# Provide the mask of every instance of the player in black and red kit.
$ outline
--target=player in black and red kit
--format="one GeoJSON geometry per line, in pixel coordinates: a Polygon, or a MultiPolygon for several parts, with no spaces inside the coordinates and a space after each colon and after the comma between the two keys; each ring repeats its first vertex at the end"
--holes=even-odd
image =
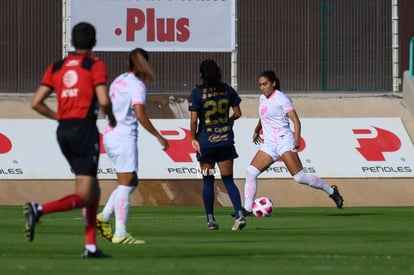
{"type": "Polygon", "coordinates": [[[242,211],[241,200],[239,191],[234,182],[233,175],[233,160],[238,157],[234,144],[234,134],[232,129],[234,121],[241,116],[241,110],[239,105],[241,100],[236,91],[229,85],[222,82],[221,70],[214,60],[204,60],[200,66],[200,76],[203,83],[192,90],[189,101],[190,121],[192,144],[193,149],[197,152],[197,160],[199,161],[202,172],[203,182],[203,191],[202,195],[207,218],[207,225],[209,230],[214,230],[219,228],[214,215],[214,169],[216,162],[220,170],[221,178],[231,200],[235,211],[235,222],[232,228],[233,231],[242,230],[246,224],[242,211]],[[230,108],[234,114],[229,117],[230,108]]]}
{"type": "Polygon", "coordinates": [[[97,248],[96,241],[96,217],[100,196],[100,189],[97,177],[97,172],[99,156],[99,133],[96,123],[99,106],[112,124],[117,125],[113,114],[107,86],[107,70],[104,62],[91,55],[92,48],[96,45],[96,32],[94,26],[88,23],[82,22],[73,27],[71,44],[76,48],[74,53],[59,61],[50,65],[46,71],[31,101],[31,107],[36,111],[44,116],[58,121],[57,138],[61,151],[69,163],[75,175],[75,193],[51,202],[41,204],[30,202],[24,205],[25,220],[25,230],[27,241],[33,241],[35,226],[41,216],[56,212],[72,210],[76,208],[82,208],[85,222],[85,247],[82,257],[87,258],[93,258],[110,257],[97,248]],[[55,91],[58,105],[57,111],[52,110],[44,101],[55,91]]]}

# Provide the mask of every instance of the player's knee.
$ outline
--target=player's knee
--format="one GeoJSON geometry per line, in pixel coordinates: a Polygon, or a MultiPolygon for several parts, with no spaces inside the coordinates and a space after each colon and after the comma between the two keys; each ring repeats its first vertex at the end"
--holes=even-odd
{"type": "Polygon", "coordinates": [[[306,173],[302,170],[300,171],[296,174],[293,177],[294,180],[299,183],[303,184],[307,184],[306,175],[306,173]]]}
{"type": "Polygon", "coordinates": [[[246,170],[246,178],[250,179],[253,178],[257,178],[260,173],[260,171],[255,167],[251,165],[249,165],[246,170]]]}

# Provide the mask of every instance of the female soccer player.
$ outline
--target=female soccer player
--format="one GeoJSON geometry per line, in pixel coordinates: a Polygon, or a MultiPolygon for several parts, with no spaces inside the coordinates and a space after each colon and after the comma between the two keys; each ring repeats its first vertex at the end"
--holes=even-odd
{"type": "Polygon", "coordinates": [[[259,100],[259,121],[253,132],[253,142],[260,145],[263,141],[259,134],[262,129],[264,142],[253,158],[246,171],[245,194],[245,202],[244,215],[251,215],[252,205],[256,195],[257,187],[257,177],[266,169],[277,160],[281,159],[284,163],[296,182],[307,185],[314,188],[324,190],[335,203],[338,209],[343,207],[343,199],[336,186],[331,186],[314,174],[306,173],[303,169],[297,150],[300,146],[301,124],[292,102],[289,97],[280,91],[280,82],[273,71],[264,71],[258,77],[258,84],[262,94],[259,100]],[[289,120],[293,121],[294,131],[291,130],[289,120]]]}
{"type": "Polygon", "coordinates": [[[243,217],[240,194],[238,189],[233,180],[233,160],[238,157],[237,153],[234,146],[234,136],[232,128],[234,121],[241,116],[241,110],[239,105],[241,100],[237,93],[232,87],[227,84],[222,82],[221,70],[214,60],[204,60],[200,66],[200,76],[202,83],[192,90],[189,101],[190,121],[192,144],[193,149],[197,152],[197,160],[199,161],[202,172],[203,182],[203,190],[202,195],[207,218],[208,229],[212,230],[220,228],[215,220],[214,211],[214,169],[216,162],[220,170],[221,177],[233,205],[235,212],[235,222],[232,228],[233,231],[241,230],[246,224],[245,218],[243,217]],[[233,115],[229,117],[229,111],[231,107],[233,115]]]}
{"type": "Polygon", "coordinates": [[[103,139],[106,152],[114,164],[118,181],[118,186],[111,194],[102,212],[97,215],[97,228],[102,236],[113,243],[120,244],[142,244],[144,241],[136,239],[126,232],[126,223],[128,216],[130,200],[130,196],[137,187],[138,183],[137,170],[138,172],[138,150],[137,146],[138,126],[138,122],[150,133],[157,138],[163,149],[166,150],[169,146],[168,142],[155,128],[149,119],[145,111],[146,93],[146,84],[150,83],[154,78],[154,73],[148,61],[148,54],[144,49],[136,48],[129,53],[128,67],[129,71],[118,76],[112,83],[110,87],[110,96],[113,107],[114,114],[118,122],[116,127],[107,126],[105,130],[103,139]],[[115,212],[115,232],[113,233],[109,222],[112,212],[115,212]]]}

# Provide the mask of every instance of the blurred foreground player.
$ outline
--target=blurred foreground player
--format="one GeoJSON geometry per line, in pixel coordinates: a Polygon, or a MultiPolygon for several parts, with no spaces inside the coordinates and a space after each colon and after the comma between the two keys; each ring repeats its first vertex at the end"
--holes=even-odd
{"type": "Polygon", "coordinates": [[[49,66],[44,75],[31,101],[31,107],[36,111],[44,116],[58,121],[57,138],[61,151],[69,163],[75,175],[75,193],[51,202],[41,204],[30,202],[24,205],[25,221],[25,232],[28,242],[34,239],[35,227],[41,216],[52,213],[82,208],[85,224],[85,247],[81,257],[88,258],[98,258],[111,257],[97,248],[96,241],[96,217],[100,196],[100,189],[97,177],[97,172],[99,156],[99,133],[96,124],[98,109],[100,107],[109,120],[112,126],[117,125],[112,109],[107,87],[107,70],[104,62],[91,55],[92,48],[96,45],[96,29],[89,23],[81,22],[73,27],[71,44],[75,47],[75,53],[69,55],[65,58],[49,66]],[[58,104],[57,111],[52,110],[44,101],[55,91],[58,104]]]}

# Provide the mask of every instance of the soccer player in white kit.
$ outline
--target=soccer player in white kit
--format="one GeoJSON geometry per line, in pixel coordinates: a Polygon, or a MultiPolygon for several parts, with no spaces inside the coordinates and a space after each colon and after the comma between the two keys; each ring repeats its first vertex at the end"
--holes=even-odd
{"type": "Polygon", "coordinates": [[[295,181],[326,192],[340,210],[343,206],[343,199],[338,190],[337,186],[331,186],[314,174],[306,173],[303,169],[297,150],[300,146],[301,124],[292,102],[289,97],[280,91],[280,82],[273,71],[265,71],[258,76],[258,85],[263,94],[259,98],[259,120],[253,134],[253,140],[255,144],[259,144],[263,143],[252,160],[246,171],[245,194],[244,212],[245,216],[251,215],[252,205],[256,195],[257,189],[257,177],[266,169],[277,160],[281,159],[284,163],[295,181]],[[291,131],[289,119],[293,122],[294,129],[291,131]],[[258,134],[263,129],[263,140],[258,134]]]}
{"type": "Polygon", "coordinates": [[[103,141],[106,152],[113,163],[117,174],[118,186],[111,194],[102,212],[97,215],[97,228],[102,236],[113,243],[122,244],[139,244],[146,243],[142,240],[137,240],[128,233],[126,229],[126,223],[128,216],[130,200],[130,196],[137,187],[138,183],[138,148],[137,144],[138,132],[138,122],[150,133],[156,137],[164,150],[168,149],[169,145],[167,140],[157,131],[149,119],[145,111],[146,93],[146,85],[154,79],[154,73],[148,61],[148,53],[139,47],[130,52],[128,61],[129,71],[118,76],[111,84],[109,93],[111,100],[114,114],[117,119],[118,123],[116,127],[112,127],[108,124],[104,131],[103,141]],[[112,228],[109,222],[111,215],[115,211],[115,232],[112,232],[112,228]]]}

